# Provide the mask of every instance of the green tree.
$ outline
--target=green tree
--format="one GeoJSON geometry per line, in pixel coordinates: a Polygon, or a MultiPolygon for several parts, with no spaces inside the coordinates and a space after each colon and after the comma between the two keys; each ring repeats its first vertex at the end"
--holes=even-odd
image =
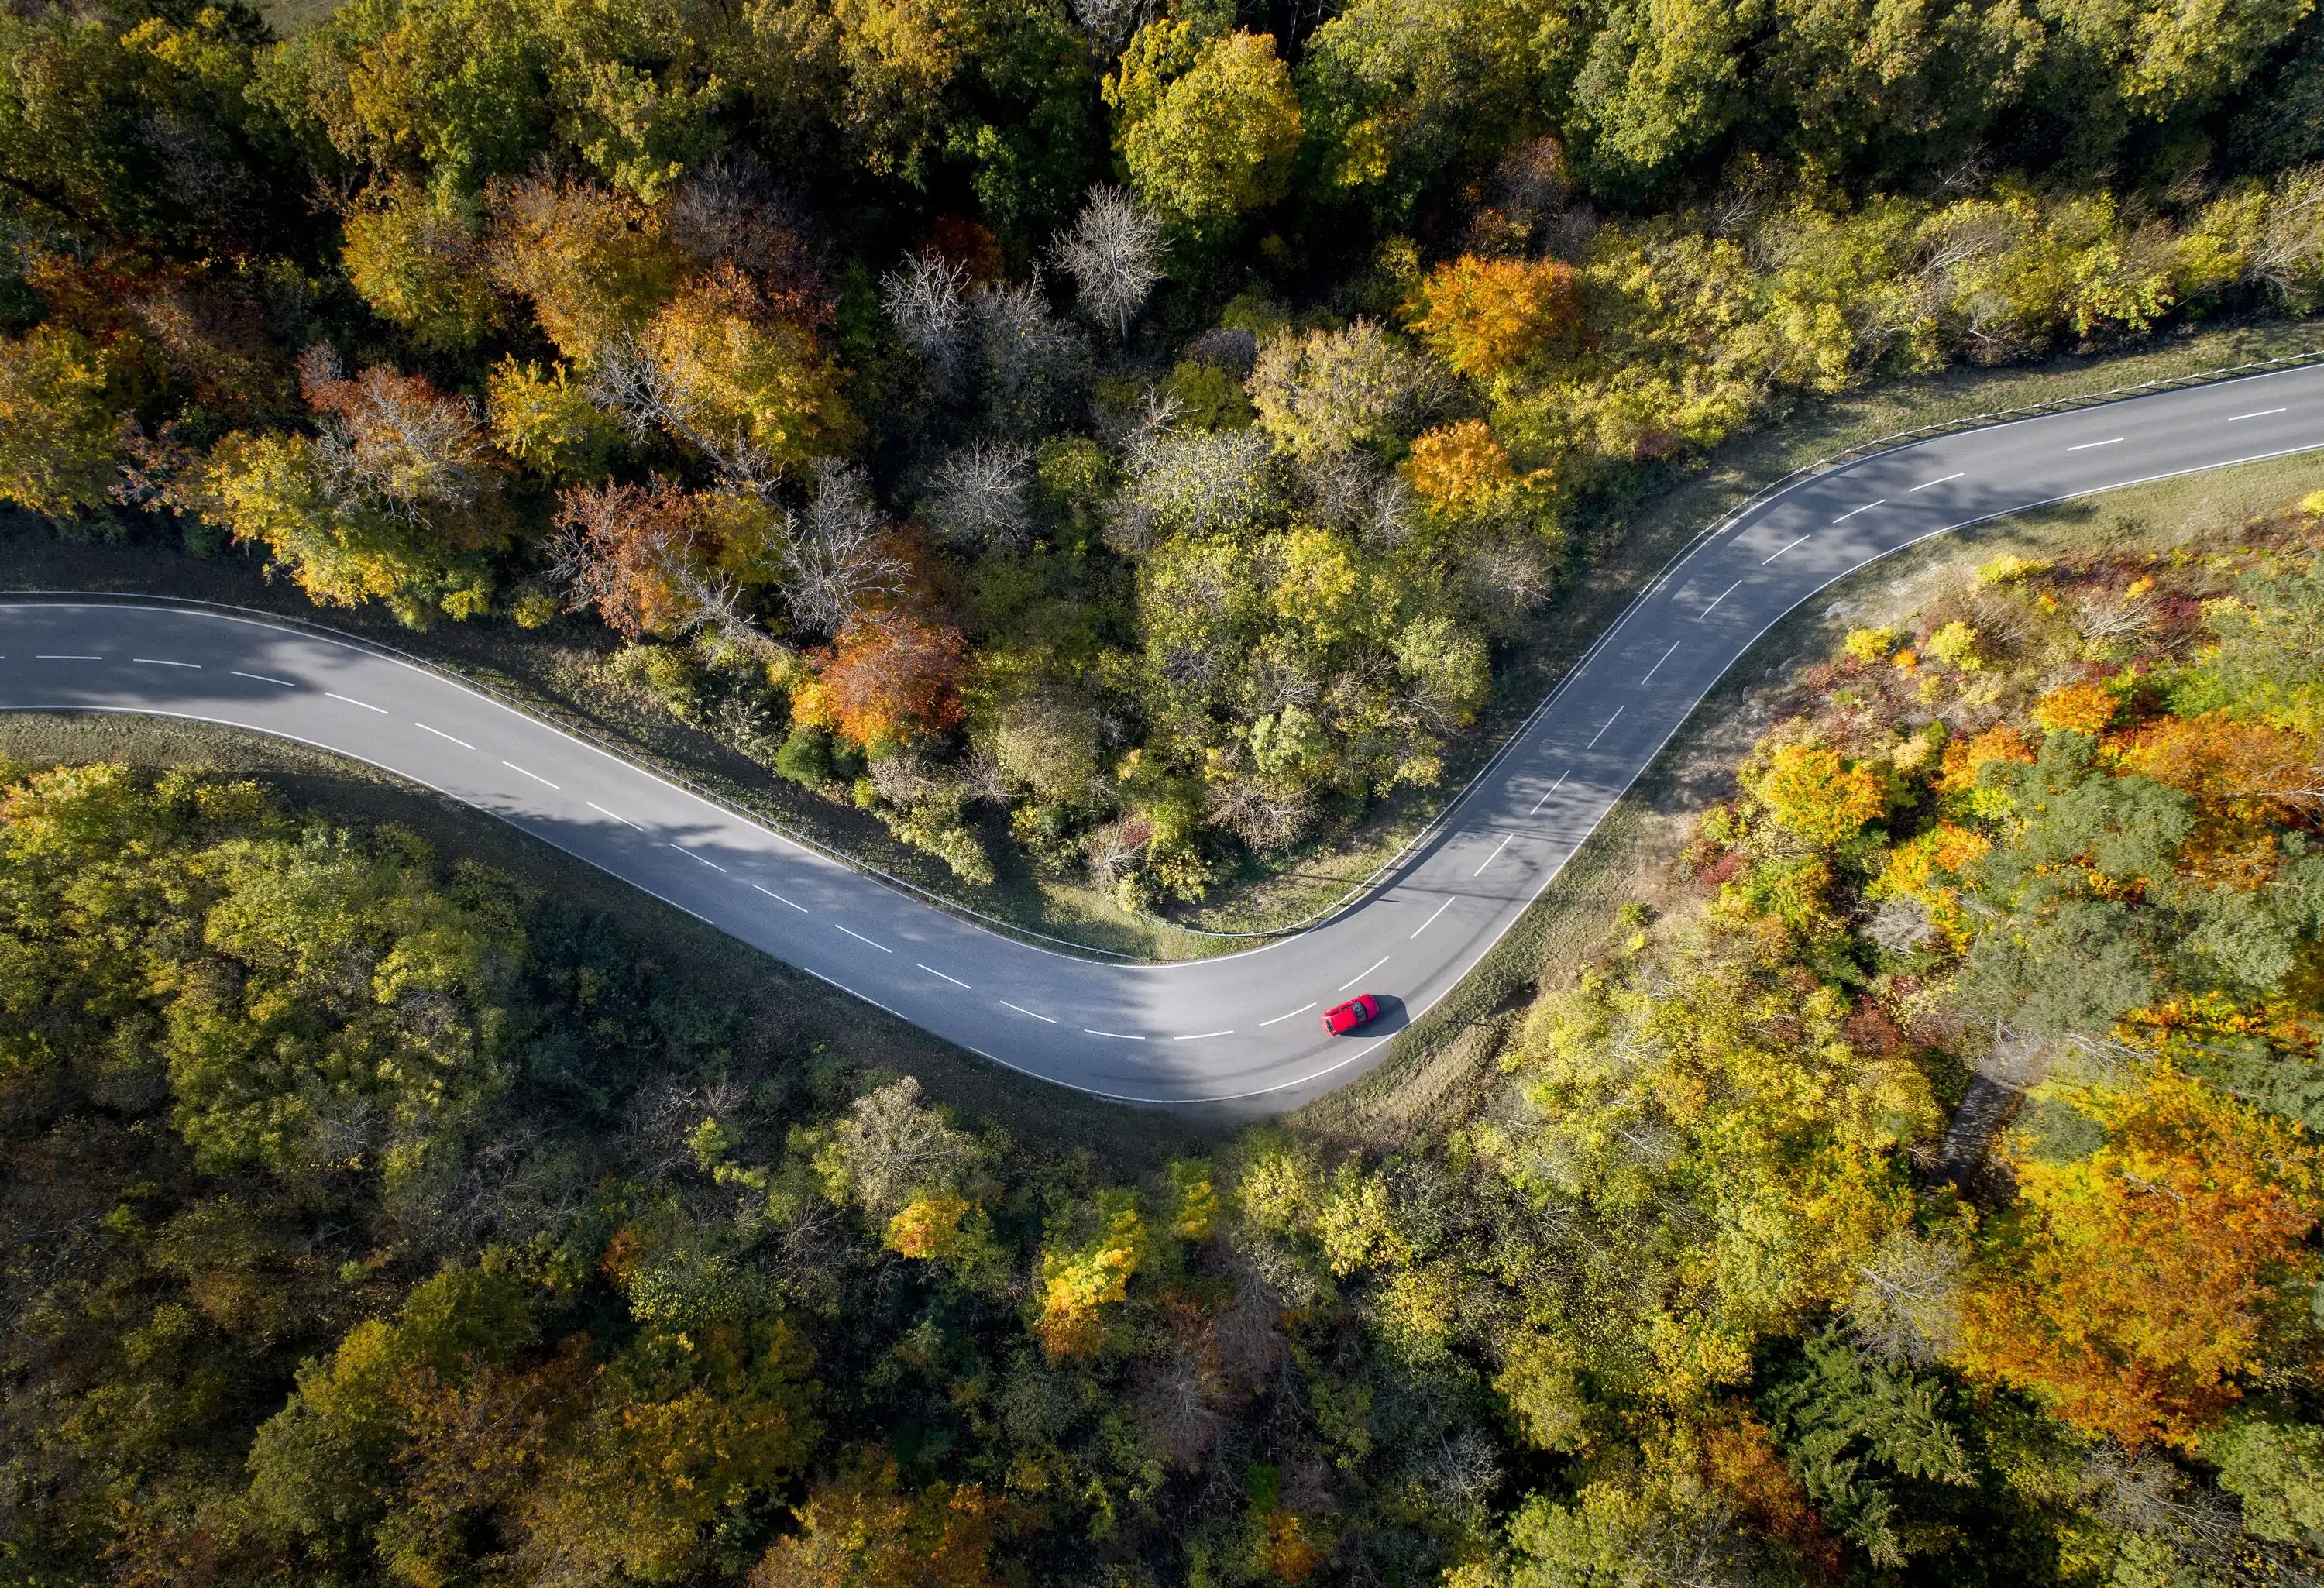
{"type": "MultiPolygon", "coordinates": [[[[1184,48],[1132,47],[1119,75],[1108,79],[1107,95],[1120,118],[1119,139],[1133,185],[1141,199],[1197,237],[1221,237],[1238,217],[1280,199],[1288,189],[1292,162],[1300,143],[1303,117],[1286,70],[1267,35],[1239,32],[1203,42],[1178,74],[1170,73],[1184,48]]],[[[1183,29],[1188,24],[1160,22],[1141,32],[1140,40],[1155,29],[1183,29]]]]}

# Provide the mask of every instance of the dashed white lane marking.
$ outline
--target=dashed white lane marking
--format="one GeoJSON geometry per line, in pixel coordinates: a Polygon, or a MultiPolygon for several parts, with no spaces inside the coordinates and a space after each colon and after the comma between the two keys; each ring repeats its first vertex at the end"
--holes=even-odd
{"type": "Polygon", "coordinates": [[[970,984],[921,963],[916,962],[917,967],[964,990],[973,990],[970,984]]]}
{"type": "Polygon", "coordinates": [[[1528,815],[1536,815],[1551,798],[1554,796],[1571,773],[1570,768],[1565,771],[1545,794],[1538,800],[1528,815]]]}
{"type": "Polygon", "coordinates": [[[1261,1029],[1296,1017],[1296,1015],[1309,1011],[1316,1007],[1316,1003],[1312,1002],[1285,1014],[1259,1023],[1261,1029]]]}
{"type": "Polygon", "coordinates": [[[881,952],[893,953],[890,947],[837,923],[834,923],[835,929],[881,950],[881,952]]]}
{"type": "Polygon", "coordinates": [[[1641,679],[1638,687],[1643,688],[1680,647],[1683,642],[1675,640],[1671,646],[1641,679]]]}
{"type": "Polygon", "coordinates": [[[1803,535],[1769,556],[1762,564],[1764,568],[1812,537],[1808,535],[1803,535]]]}
{"type": "Polygon", "coordinates": [[[1500,854],[1516,835],[1512,833],[1504,836],[1501,841],[1486,859],[1472,873],[1472,878],[1481,874],[1500,854]]]}
{"type": "Polygon", "coordinates": [[[91,655],[36,653],[35,660],[52,660],[83,661],[102,661],[104,658],[98,655],[91,655]]]}
{"type": "Polygon", "coordinates": [[[1606,722],[1584,748],[1592,749],[1620,716],[1624,707],[1618,707],[1616,711],[1606,722]]]}
{"type": "Polygon", "coordinates": [[[235,669],[228,669],[231,676],[265,682],[287,688],[299,688],[295,683],[264,675],[260,675],[235,669]]]}
{"type": "Polygon", "coordinates": [[[1380,959],[1345,983],[1342,983],[1338,990],[1343,991],[1361,982],[1388,962],[1391,956],[1383,956],[1380,959]]]}
{"type": "Polygon", "coordinates": [[[382,715],[390,715],[386,709],[350,697],[332,692],[326,691],[327,697],[357,706],[362,708],[382,715]]]}
{"type": "Polygon", "coordinates": [[[2282,407],[2255,411],[2228,417],[2224,422],[2236,422],[2253,418],[2268,416],[2285,412],[2288,409],[2282,407]]]}
{"type": "Polygon", "coordinates": [[[1965,476],[1965,471],[1957,471],[1956,473],[1924,482],[1908,489],[1907,494],[1914,494],[1965,476]]]}
{"type": "Polygon", "coordinates": [[[801,913],[810,913],[807,909],[770,890],[754,882],[750,884],[758,891],[801,913]]]}
{"type": "Polygon", "coordinates": [[[189,663],[163,659],[139,657],[133,657],[132,661],[138,663],[200,670],[200,664],[189,663]]]}
{"type": "Polygon", "coordinates": [[[1045,1023],[1057,1023],[1054,1018],[1040,1014],[1005,1001],[997,1001],[1001,1006],[1045,1023]]]}
{"type": "Polygon", "coordinates": [[[1148,1039],[1144,1036],[1112,1032],[1084,1028],[1083,1033],[1107,1039],[1124,1040],[1145,1041],[1148,1039]]]}
{"type": "Polygon", "coordinates": [[[1736,588],[1739,587],[1740,579],[1718,595],[1698,615],[1696,621],[1702,622],[1736,588]]]}
{"type": "Polygon", "coordinates": [[[1176,1041],[1204,1039],[1234,1034],[1232,1029],[1223,1030],[1178,1036],[1171,1039],[1176,1041]]]}
{"type": "Polygon", "coordinates": [[[1441,916],[1454,901],[1454,896],[1446,898],[1426,920],[1410,935],[1408,940],[1415,939],[1441,916]]]}
{"type": "Polygon", "coordinates": [[[646,830],[642,826],[593,801],[584,801],[593,809],[605,816],[634,829],[642,832],[646,830]]]}
{"type": "Polygon", "coordinates": [[[473,752],[475,747],[465,741],[415,720],[414,725],[426,732],[473,752]]]}
{"type": "Polygon", "coordinates": [[[2070,446],[2066,450],[2070,452],[2094,448],[2116,444],[2127,439],[2123,436],[2102,440],[2070,446]]]}
{"type": "Polygon", "coordinates": [[[678,844],[670,843],[668,846],[708,867],[724,873],[727,869],[678,844]]]}
{"type": "Polygon", "coordinates": [[[1857,515],[1886,503],[1887,499],[1882,498],[1864,504],[1840,515],[1831,522],[1835,525],[1841,523],[1857,515]]]}
{"type": "Polygon", "coordinates": [[[542,777],[512,762],[503,760],[503,764],[506,767],[556,790],[559,786],[542,777]]]}

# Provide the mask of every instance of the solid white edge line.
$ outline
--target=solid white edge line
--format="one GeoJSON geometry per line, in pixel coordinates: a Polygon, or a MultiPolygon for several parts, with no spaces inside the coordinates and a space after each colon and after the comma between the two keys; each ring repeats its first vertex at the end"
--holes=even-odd
{"type": "Polygon", "coordinates": [[[1914,494],[1965,476],[1966,471],[1957,471],[1956,473],[1928,481],[1910,488],[1906,494],[1914,494]]]}
{"type": "Polygon", "coordinates": [[[1289,1020],[1299,1014],[1306,1012],[1317,1007],[1317,1002],[1312,1002],[1283,1015],[1277,1016],[1259,1023],[1261,1029],[1289,1020]]]}
{"type": "Polygon", "coordinates": [[[1833,526],[1843,522],[1862,512],[1886,503],[1887,499],[1882,498],[1864,504],[1849,512],[1831,521],[1833,526]]]}
{"type": "Polygon", "coordinates": [[[1766,566],[1812,537],[1812,533],[1800,537],[1765,559],[1760,566],[1766,566]]]}
{"type": "Polygon", "coordinates": [[[1001,1006],[1046,1023],[1054,1024],[1057,1023],[1055,1018],[1042,1015],[1003,1000],[997,1000],[1001,1006]]]}
{"type": "Polygon", "coordinates": [[[1340,986],[1339,991],[1344,991],[1362,981],[1375,972],[1391,958],[1393,955],[1383,955],[1380,959],[1340,986]]]}
{"type": "Polygon", "coordinates": [[[357,706],[362,708],[382,715],[392,715],[385,708],[377,706],[363,701],[326,690],[327,697],[357,706]]]}
{"type": "Polygon", "coordinates": [[[554,789],[559,789],[559,786],[540,775],[503,759],[502,764],[506,767],[554,789]]]}
{"type": "Polygon", "coordinates": [[[1415,939],[1439,918],[1459,896],[1455,895],[1447,897],[1425,922],[1410,935],[1407,941],[1415,939]]]}
{"type": "Polygon", "coordinates": [[[1146,1036],[1120,1033],[1084,1028],[1083,1033],[1111,1039],[1130,1040],[1144,1042],[1149,1039],[1146,1036]]]}
{"type": "Polygon", "coordinates": [[[603,815],[641,832],[647,831],[643,826],[593,801],[584,801],[588,807],[603,815]]]}
{"type": "Polygon", "coordinates": [[[1498,858],[1516,835],[1512,833],[1504,835],[1500,842],[1480,865],[1472,873],[1472,878],[1479,876],[1498,858]]]}
{"type": "Polygon", "coordinates": [[[2121,443],[2127,437],[2117,437],[2104,440],[2070,446],[2065,449],[2070,452],[2094,448],[2121,443]]]}
{"type": "Polygon", "coordinates": [[[726,872],[725,868],[687,848],[673,842],[666,845],[708,867],[723,873],[726,872]]]}
{"type": "Polygon", "coordinates": [[[146,664],[200,670],[201,664],[189,663],[161,659],[140,657],[132,657],[133,662],[146,664]]]}
{"type": "Polygon", "coordinates": [[[474,745],[447,734],[415,720],[413,725],[422,730],[472,752],[475,749],[474,745]]]}
{"type": "Polygon", "coordinates": [[[1545,804],[1558,792],[1563,782],[1572,774],[1570,766],[1538,800],[1528,815],[1537,815],[1545,804]]]}
{"type": "Polygon", "coordinates": [[[1683,641],[1674,641],[1671,646],[1639,681],[1638,688],[1644,688],[1683,643],[1683,641]]]}
{"type": "Polygon", "coordinates": [[[915,962],[917,967],[964,990],[973,990],[970,984],[919,962],[915,962]]]}
{"type": "Polygon", "coordinates": [[[264,675],[259,675],[234,669],[228,669],[231,676],[271,683],[287,688],[298,688],[298,685],[290,681],[276,679],[264,675]]]}
{"type": "Polygon", "coordinates": [[[754,882],[750,884],[757,891],[802,913],[810,913],[805,906],[801,906],[783,896],[754,882]]]}
{"type": "Polygon", "coordinates": [[[1585,750],[1594,749],[1595,745],[1619,717],[1626,707],[1618,706],[1614,713],[1600,728],[1585,747],[1585,750]]]}
{"type": "Polygon", "coordinates": [[[1741,581],[1738,580],[1717,596],[1697,614],[1695,621],[1702,622],[1736,588],[1739,587],[1741,581]]]}
{"type": "Polygon", "coordinates": [[[835,928],[849,936],[877,948],[883,952],[893,953],[892,949],[844,926],[834,922],[835,928]]]}

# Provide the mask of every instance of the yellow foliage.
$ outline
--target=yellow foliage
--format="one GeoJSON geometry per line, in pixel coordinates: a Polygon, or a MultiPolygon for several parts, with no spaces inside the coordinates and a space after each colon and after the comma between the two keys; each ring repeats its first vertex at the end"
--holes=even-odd
{"type": "Polygon", "coordinates": [[[1752,789],[1781,823],[1811,843],[1828,846],[1847,840],[1886,812],[1888,795],[1880,777],[1864,763],[1850,764],[1834,750],[1793,743],[1777,749],[1752,782],[1752,789]]]}
{"type": "Polygon", "coordinates": [[[1132,1195],[1118,1190],[1100,1193],[1097,1210],[1100,1226],[1095,1238],[1079,1248],[1061,1250],[1051,1246],[1042,1255],[1043,1295],[1036,1329],[1052,1360],[1093,1353],[1101,1339],[1100,1308],[1125,1299],[1127,1285],[1143,1260],[1146,1240],[1144,1225],[1132,1195]]]}
{"type": "Polygon", "coordinates": [[[800,323],[770,314],[745,281],[727,272],[691,282],[655,314],[642,335],[645,348],[665,372],[689,424],[723,438],[739,431],[766,450],[778,464],[800,465],[812,457],[844,452],[859,429],[839,390],[840,368],[817,347],[812,331],[800,323]]]}
{"type": "Polygon", "coordinates": [[[1843,641],[1843,653],[1868,665],[1875,664],[1887,659],[1896,637],[1895,630],[1886,627],[1851,629],[1843,641]]]}
{"type": "Polygon", "coordinates": [[[1179,1160],[1170,1165],[1176,1201],[1171,1232],[1181,1239],[1205,1242],[1216,1235],[1221,1205],[1209,1164],[1201,1160],[1179,1160]]]}
{"type": "Polygon", "coordinates": [[[961,1196],[922,1193],[890,1219],[882,1244],[906,1257],[923,1260],[945,1257],[958,1249],[963,1240],[963,1222],[973,1210],[973,1204],[961,1196]]]}
{"type": "Polygon", "coordinates": [[[62,517],[103,506],[115,478],[116,422],[106,399],[109,374],[106,357],[77,332],[43,324],[20,338],[0,338],[0,497],[32,512],[62,517]]]}
{"type": "Polygon", "coordinates": [[[1967,671],[1978,670],[1980,664],[1973,651],[1979,638],[1975,627],[1956,619],[1947,623],[1932,634],[1923,649],[1926,654],[1945,665],[1967,671]]]}

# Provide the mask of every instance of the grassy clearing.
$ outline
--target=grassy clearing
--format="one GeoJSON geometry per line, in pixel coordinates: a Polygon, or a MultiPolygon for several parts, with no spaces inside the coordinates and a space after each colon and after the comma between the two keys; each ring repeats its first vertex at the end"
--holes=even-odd
{"type": "Polygon", "coordinates": [[[2080,548],[2135,547],[2159,549],[2231,531],[2245,520],[2324,485],[2324,454],[2283,458],[2142,486],[2001,519],[1907,549],[1838,583],[1775,625],[1711,691],[1655,762],[1512,930],[1462,983],[1395,1044],[1387,1061],[1351,1085],[1308,1105],[1295,1118],[1323,1133],[1374,1146],[1391,1146],[1462,1117],[1487,1096],[1502,1039],[1537,991],[1562,986],[1618,940],[1621,907],[1633,901],[1660,914],[1690,895],[1674,863],[1698,812],[1735,791],[1734,770],[1765,730],[1801,704],[1791,681],[1798,669],[1833,651],[1849,628],[1900,623],[2001,552],[2049,559],[2080,548]]]}
{"type": "Polygon", "coordinates": [[[604,873],[488,816],[376,770],[287,742],[217,725],[138,716],[0,714],[0,756],[21,766],[112,760],[148,769],[193,765],[263,781],[292,803],[350,822],[392,823],[423,836],[445,860],[473,859],[500,871],[525,891],[558,897],[610,918],[649,955],[665,957],[709,998],[745,1011],[752,1043],[767,1053],[801,1055],[821,1048],[872,1070],[908,1073],[969,1119],[996,1123],[1035,1149],[1094,1151],[1116,1174],[1141,1174],[1212,1140],[1222,1122],[1199,1113],[1137,1110],[1113,1105],[1003,1070],[807,975],[632,888],[607,886],[604,873]]]}
{"type": "MultiPolygon", "coordinates": [[[[2212,328],[2176,333],[2134,355],[2061,357],[2039,365],[1997,371],[1960,370],[1880,386],[1801,408],[1702,458],[1676,463],[1574,525],[1576,573],[1505,664],[1478,726],[1452,748],[1443,788],[1399,793],[1364,818],[1232,881],[1185,922],[1206,932],[1271,931],[1327,906],[1377,869],[1430,819],[1677,549],[1766,482],[1814,459],[1904,429],[2295,352],[2324,343],[2324,321],[2212,328]]],[[[415,635],[379,611],[321,613],[243,552],[202,561],[165,539],[93,545],[63,541],[29,517],[0,513],[0,548],[7,587],[163,593],[245,605],[331,625],[403,648],[492,685],[541,713],[615,739],[643,758],[679,771],[739,805],[917,885],[1019,927],[1113,952],[1166,960],[1196,957],[1244,946],[1125,915],[1103,892],[1039,877],[1009,845],[991,843],[1001,875],[991,890],[963,891],[937,860],[899,843],[872,817],[803,791],[641,693],[606,682],[598,669],[616,642],[595,625],[563,622],[530,633],[504,623],[445,624],[415,635]]]]}

